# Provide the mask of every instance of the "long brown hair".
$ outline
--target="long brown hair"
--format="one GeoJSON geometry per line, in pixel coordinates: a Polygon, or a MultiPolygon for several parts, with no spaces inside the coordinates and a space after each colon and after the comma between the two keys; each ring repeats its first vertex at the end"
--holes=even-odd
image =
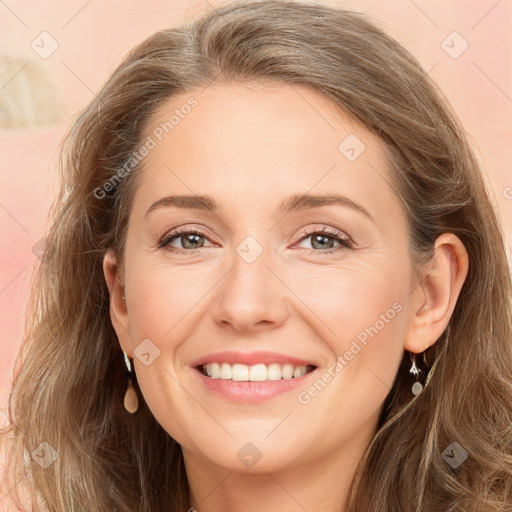
{"type": "Polygon", "coordinates": [[[412,398],[407,353],[382,410],[377,432],[359,466],[351,488],[347,512],[398,512],[499,511],[512,510],[512,286],[503,237],[479,162],[459,122],[434,84],[412,55],[362,14],[319,5],[284,1],[235,2],[210,11],[191,23],[154,34],[130,52],[79,118],[64,142],[61,161],[62,189],[52,211],[44,257],[36,272],[23,340],[9,404],[10,427],[2,432],[11,438],[8,489],[19,482],[34,490],[42,507],[55,512],[86,511],[183,511],[188,509],[188,487],[181,449],[157,422],[142,399],[138,414],[130,415],[122,408],[125,388],[122,353],[109,317],[109,297],[102,270],[103,255],[110,247],[121,257],[138,165],[125,174],[119,172],[141,144],[143,129],[151,115],[173,95],[211,84],[245,80],[271,81],[305,85],[324,95],[381,138],[390,157],[393,184],[407,214],[410,231],[411,260],[415,268],[431,260],[435,240],[441,233],[452,232],[463,241],[469,256],[469,272],[447,329],[428,353],[429,373],[423,393],[412,398]],[[457,467],[448,464],[442,453],[452,445],[464,449],[468,457],[457,467]],[[46,450],[57,459],[45,468],[35,462],[34,450],[46,450]]]}

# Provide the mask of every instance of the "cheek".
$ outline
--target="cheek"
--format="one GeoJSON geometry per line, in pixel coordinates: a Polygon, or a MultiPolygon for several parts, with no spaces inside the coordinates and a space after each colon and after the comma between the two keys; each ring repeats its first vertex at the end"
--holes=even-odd
{"type": "Polygon", "coordinates": [[[403,330],[404,324],[403,303],[408,291],[408,279],[406,272],[396,273],[392,266],[380,264],[364,265],[359,262],[357,266],[348,264],[338,268],[324,268],[310,269],[307,277],[289,272],[285,278],[298,297],[302,299],[311,312],[328,328],[325,332],[329,333],[331,348],[335,349],[337,355],[347,349],[347,343],[356,338],[363,343],[372,339],[393,337],[403,330]]]}
{"type": "Polygon", "coordinates": [[[135,369],[137,376],[138,386],[148,407],[159,424],[176,440],[180,443],[187,441],[190,432],[197,428],[197,417],[183,412],[191,409],[190,396],[184,389],[178,378],[168,355],[163,350],[161,354],[150,366],[146,366],[135,360],[135,369]]]}
{"type": "Polygon", "coordinates": [[[195,265],[173,267],[167,262],[154,264],[146,260],[133,258],[127,264],[126,294],[130,299],[128,307],[132,340],[136,351],[146,343],[150,357],[154,359],[149,365],[142,364],[143,359],[134,359],[138,384],[145,401],[157,421],[179,442],[184,442],[187,438],[187,432],[193,431],[195,419],[185,414],[177,414],[176,411],[190,411],[190,396],[181,383],[180,364],[180,346],[185,343],[192,333],[204,310],[208,295],[214,283],[211,269],[202,269],[195,265]]]}
{"type": "Polygon", "coordinates": [[[135,344],[148,337],[155,340],[155,343],[165,342],[167,346],[172,339],[180,339],[175,333],[179,332],[185,322],[181,322],[188,316],[193,316],[207,299],[209,291],[211,291],[219,277],[217,272],[213,272],[210,267],[198,265],[190,265],[172,266],[166,262],[155,264],[134,261],[132,272],[127,271],[127,294],[130,298],[129,309],[131,333],[135,344]]]}
{"type": "Polygon", "coordinates": [[[329,380],[331,392],[322,394],[326,400],[333,399],[351,409],[366,404],[368,411],[375,410],[390,390],[403,353],[403,341],[407,324],[405,299],[409,291],[407,271],[400,273],[390,265],[347,267],[312,272],[308,281],[304,282],[298,279],[293,286],[297,294],[304,299],[308,307],[327,329],[322,328],[323,339],[332,353],[332,362],[338,361],[337,368],[330,371],[338,376],[332,379],[324,374],[325,380],[329,380]],[[339,396],[345,397],[340,401],[339,396]]]}
{"type": "MultiPolygon", "coordinates": [[[[408,290],[405,283],[374,273],[348,272],[333,274],[330,279],[316,281],[321,287],[309,287],[308,303],[330,328],[323,340],[333,354],[331,367],[321,370],[316,381],[308,388],[300,390],[297,396],[303,415],[317,417],[328,416],[333,431],[348,439],[356,435],[362,425],[376,420],[381,406],[392,387],[403,353],[403,342],[406,325],[406,309],[403,302],[408,290]]],[[[325,450],[333,440],[327,434],[320,442],[325,450]]]]}

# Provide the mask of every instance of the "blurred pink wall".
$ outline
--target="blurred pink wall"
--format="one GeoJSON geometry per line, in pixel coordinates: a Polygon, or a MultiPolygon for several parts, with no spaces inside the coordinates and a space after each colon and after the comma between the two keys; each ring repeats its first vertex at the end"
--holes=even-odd
{"type": "MultiPolygon", "coordinates": [[[[66,110],[65,120],[51,126],[28,130],[0,130],[0,215],[2,263],[0,267],[0,399],[8,392],[14,358],[21,339],[24,307],[35,257],[31,249],[42,237],[44,222],[56,185],[55,159],[60,141],[71,125],[72,117],[88,103],[125,52],[154,31],[181,23],[185,18],[199,12],[206,2],[181,0],[144,2],[112,0],[108,2],[77,0],[65,2],[49,1],[43,2],[6,0],[0,3],[0,54],[18,57],[25,63],[37,63],[54,79],[66,110]],[[43,55],[51,50],[56,40],[58,47],[51,55],[43,55]]],[[[510,157],[512,116],[511,67],[511,3],[507,0],[414,0],[385,1],[362,0],[316,2],[347,7],[367,13],[388,27],[388,31],[413,51],[443,90],[477,145],[489,169],[490,178],[510,242],[512,238],[512,174],[510,157]]],[[[18,71],[0,82],[0,101],[26,70],[18,71]]]]}

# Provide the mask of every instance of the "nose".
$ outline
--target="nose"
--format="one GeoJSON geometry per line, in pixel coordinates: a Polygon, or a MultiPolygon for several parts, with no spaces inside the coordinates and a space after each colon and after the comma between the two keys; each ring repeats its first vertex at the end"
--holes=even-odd
{"type": "Polygon", "coordinates": [[[249,263],[235,253],[233,260],[233,266],[217,289],[217,299],[213,307],[213,314],[215,322],[224,328],[229,327],[238,332],[255,332],[268,329],[274,329],[284,324],[289,315],[290,303],[290,292],[283,283],[276,277],[277,271],[270,269],[271,257],[268,250],[264,250],[262,254],[254,261],[249,263]]]}

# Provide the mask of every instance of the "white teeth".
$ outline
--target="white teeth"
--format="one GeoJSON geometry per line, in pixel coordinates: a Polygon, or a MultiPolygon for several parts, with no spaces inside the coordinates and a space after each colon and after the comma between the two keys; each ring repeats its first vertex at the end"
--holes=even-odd
{"type": "Polygon", "coordinates": [[[296,378],[300,377],[302,375],[302,371],[300,367],[295,367],[293,371],[293,377],[296,378]]]}
{"type": "MultiPolygon", "coordinates": [[[[231,367],[232,380],[235,381],[245,381],[249,380],[249,369],[246,365],[238,364],[233,364],[231,367]]],[[[223,366],[226,364],[228,363],[224,363],[223,366]]]]}
{"type": "Polygon", "coordinates": [[[282,377],[281,365],[276,363],[272,363],[267,367],[267,379],[270,380],[280,380],[282,377]]]}
{"type": "Polygon", "coordinates": [[[232,367],[230,364],[226,363],[222,363],[221,367],[220,368],[220,373],[219,377],[222,379],[232,379],[232,367]]]}
{"type": "MultiPolygon", "coordinates": [[[[267,368],[265,364],[258,364],[250,367],[248,373],[248,380],[253,381],[263,381],[267,380],[268,376],[268,372],[267,368]]],[[[238,366],[244,366],[243,364],[238,366]]]]}
{"type": "Polygon", "coordinates": [[[282,378],[285,379],[291,379],[293,376],[294,370],[292,365],[290,364],[285,364],[282,369],[282,378]]]}
{"type": "Polygon", "coordinates": [[[218,379],[220,376],[220,367],[218,363],[212,363],[206,365],[206,369],[208,376],[209,376],[214,379],[218,379]]]}
{"type": "Polygon", "coordinates": [[[215,363],[209,363],[202,366],[203,370],[210,378],[215,379],[219,378],[224,380],[243,381],[259,381],[298,378],[308,372],[308,366],[299,366],[295,367],[290,364],[281,365],[277,363],[273,363],[269,365],[259,364],[248,366],[243,364],[215,363]]]}

